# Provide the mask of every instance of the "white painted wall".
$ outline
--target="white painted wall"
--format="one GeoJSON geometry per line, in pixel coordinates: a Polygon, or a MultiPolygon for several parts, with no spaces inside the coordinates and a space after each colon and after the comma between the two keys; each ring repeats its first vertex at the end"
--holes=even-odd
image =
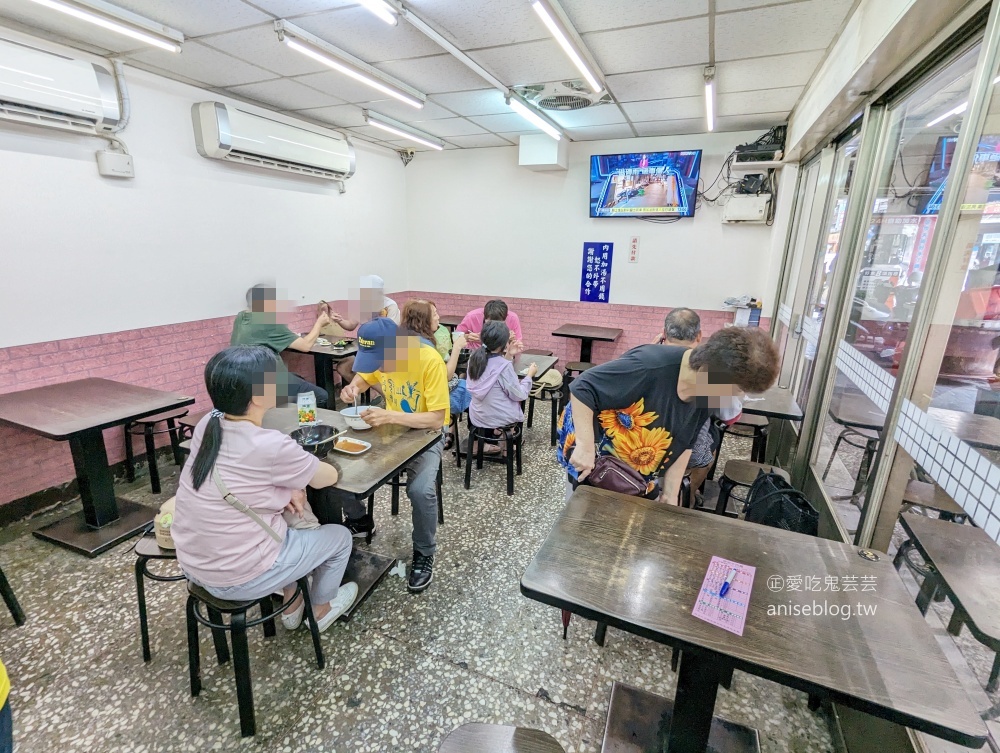
{"type": "Polygon", "coordinates": [[[568,172],[539,173],[519,166],[517,147],[419,153],[407,169],[407,221],[409,237],[411,289],[420,290],[578,301],[583,243],[594,241],[615,243],[611,303],[720,309],[724,298],[745,293],[764,299],[767,309],[772,306],[777,278],[772,268],[776,257],[779,263],[784,235],[788,209],[783,207],[774,226],[722,224],[722,208],[702,204],[694,217],[663,226],[634,219],[589,218],[590,155],[650,150],[703,149],[703,182],[711,183],[731,149],[761,135],[757,131],[570,143],[568,172]],[[628,264],[628,245],[632,235],[641,236],[639,264],[628,264]]]}
{"type": "MultiPolygon", "coordinates": [[[[231,315],[244,306],[244,291],[258,280],[275,280],[298,302],[344,298],[361,273],[379,272],[390,290],[407,288],[407,236],[404,217],[406,174],[396,153],[357,142],[357,174],[347,182],[347,193],[341,196],[332,183],[222,163],[199,156],[195,149],[190,112],[191,103],[225,97],[127,67],[127,79],[132,100],[132,120],[122,135],[135,159],[136,179],[118,180],[99,176],[94,153],[107,145],[101,140],[0,122],[0,322],[0,347],[231,315]]],[[[55,50],[61,49],[0,28],[4,36],[55,50]]],[[[62,50],[65,54],[87,58],[77,51],[62,50]]]]}

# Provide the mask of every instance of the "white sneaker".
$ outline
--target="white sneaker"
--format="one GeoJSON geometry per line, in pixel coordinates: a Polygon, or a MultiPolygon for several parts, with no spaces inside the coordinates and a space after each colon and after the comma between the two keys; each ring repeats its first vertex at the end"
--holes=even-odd
{"type": "Polygon", "coordinates": [[[357,598],[358,594],[358,588],[357,584],[353,582],[341,584],[336,599],[330,602],[330,611],[323,617],[318,620],[318,631],[323,632],[329,627],[353,605],[357,598]]]}
{"type": "Polygon", "coordinates": [[[296,630],[301,624],[303,620],[305,604],[303,600],[299,607],[294,610],[282,613],[281,618],[282,623],[285,628],[290,631],[296,630]]]}

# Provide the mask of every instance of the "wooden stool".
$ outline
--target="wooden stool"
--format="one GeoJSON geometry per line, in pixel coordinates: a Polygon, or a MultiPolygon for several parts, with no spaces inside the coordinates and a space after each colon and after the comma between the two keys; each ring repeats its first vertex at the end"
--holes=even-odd
{"type": "Polygon", "coordinates": [[[304,577],[298,580],[295,594],[275,611],[270,594],[256,601],[228,601],[217,598],[201,587],[188,582],[187,621],[190,681],[192,698],[198,696],[201,689],[198,623],[215,630],[231,632],[233,660],[242,737],[255,735],[256,728],[247,636],[247,629],[262,624],[266,638],[276,635],[275,617],[289,608],[301,593],[305,606],[305,616],[310,628],[319,669],[324,669],[325,663],[317,622],[314,616],[308,589],[308,578],[304,577]],[[247,620],[247,612],[258,604],[262,615],[257,619],[247,620]],[[204,604],[209,615],[205,617],[199,609],[199,604],[204,604]],[[229,623],[224,622],[220,615],[229,615],[229,623]]]}
{"type": "Polygon", "coordinates": [[[843,442],[854,448],[863,450],[864,454],[857,474],[854,494],[858,493],[863,485],[872,461],[878,449],[880,438],[879,432],[870,429],[851,427],[845,427],[837,437],[828,463],[821,477],[822,481],[826,479],[836,457],[839,446],[843,442]]]}
{"type": "Polygon", "coordinates": [[[542,349],[525,349],[521,354],[528,355],[535,355],[551,357],[554,351],[542,349]]]}
{"type": "Polygon", "coordinates": [[[776,466],[743,460],[728,460],[725,466],[722,477],[719,482],[720,491],[715,510],[716,514],[723,515],[727,514],[728,503],[732,490],[737,486],[750,488],[760,472],[769,473],[774,472],[790,483],[790,477],[787,472],[776,466]]]}
{"type": "Polygon", "coordinates": [[[2,569],[0,569],[0,593],[17,626],[21,626],[25,623],[26,619],[25,615],[2,569]]]}
{"type": "Polygon", "coordinates": [[[760,463],[765,463],[766,446],[770,423],[766,417],[752,414],[743,414],[738,421],[725,429],[727,433],[752,439],[751,460],[760,463]],[[740,427],[741,431],[732,431],[736,427],[740,427]]]}
{"type": "Polygon", "coordinates": [[[179,449],[180,437],[176,421],[188,414],[186,408],[166,413],[139,419],[125,424],[124,429],[126,456],[126,477],[129,482],[133,482],[135,478],[134,451],[132,445],[132,436],[140,434],[145,438],[146,457],[149,471],[152,492],[157,494],[161,492],[159,474],[155,456],[155,434],[169,433],[176,465],[182,465],[184,459],[179,449]],[[167,423],[165,428],[157,429],[156,425],[162,423],[167,423]]]}
{"type": "Polygon", "coordinates": [[[559,406],[562,396],[562,387],[557,388],[546,388],[539,390],[537,395],[533,394],[529,394],[527,418],[526,424],[528,428],[532,428],[534,409],[536,400],[543,401],[548,401],[550,405],[550,445],[555,446],[557,439],[557,430],[558,416],[560,411],[559,406]]]}
{"type": "MultiPolygon", "coordinates": [[[[154,537],[147,536],[139,539],[135,547],[137,558],[134,566],[136,583],[142,651],[144,662],[151,662],[151,656],[144,582],[145,578],[160,582],[168,582],[184,580],[185,576],[181,573],[167,576],[153,573],[148,570],[148,564],[150,560],[171,560],[176,561],[176,554],[175,550],[160,548],[154,537]]],[[[225,639],[222,635],[222,646],[225,647],[225,639]]]]}
{"type": "Polygon", "coordinates": [[[486,724],[470,723],[453,730],[443,741],[437,753],[564,753],[564,748],[548,734],[540,730],[520,727],[486,724]]]}
{"type": "Polygon", "coordinates": [[[484,461],[503,463],[507,466],[507,496],[513,496],[514,489],[515,461],[517,476],[522,474],[522,451],[523,429],[520,423],[498,428],[503,433],[499,437],[493,433],[496,429],[476,427],[470,423],[467,444],[465,478],[464,485],[466,489],[471,489],[471,480],[473,449],[474,441],[477,445],[476,460],[476,469],[482,469],[484,461]],[[484,455],[484,446],[487,444],[499,446],[502,439],[506,448],[506,458],[499,455],[484,455]]]}
{"type": "Polygon", "coordinates": [[[176,421],[181,439],[189,439],[193,436],[194,430],[198,424],[211,411],[207,410],[196,413],[180,417],[176,421]]]}
{"type": "Polygon", "coordinates": [[[907,512],[914,507],[920,507],[938,512],[940,519],[960,523],[964,522],[968,519],[968,515],[964,509],[951,499],[943,489],[932,483],[927,483],[911,479],[907,483],[902,499],[901,513],[907,512]]]}
{"type": "Polygon", "coordinates": [[[569,401],[569,389],[570,385],[575,378],[587,370],[597,365],[589,362],[568,362],[563,373],[563,384],[561,388],[561,400],[559,406],[560,413],[569,401]]]}

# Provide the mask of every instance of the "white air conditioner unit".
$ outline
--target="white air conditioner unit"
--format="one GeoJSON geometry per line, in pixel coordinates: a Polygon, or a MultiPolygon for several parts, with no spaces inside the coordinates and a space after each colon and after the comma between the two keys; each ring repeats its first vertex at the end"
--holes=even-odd
{"type": "Polygon", "coordinates": [[[107,69],[95,64],[62,56],[0,38],[0,119],[85,132],[90,134],[112,132],[121,120],[121,108],[113,76],[107,69]]]}
{"type": "Polygon", "coordinates": [[[351,177],[355,170],[355,154],[353,146],[345,139],[326,135],[248,112],[237,107],[217,102],[202,102],[193,104],[192,113],[196,146],[199,153],[206,157],[338,181],[351,177]]]}

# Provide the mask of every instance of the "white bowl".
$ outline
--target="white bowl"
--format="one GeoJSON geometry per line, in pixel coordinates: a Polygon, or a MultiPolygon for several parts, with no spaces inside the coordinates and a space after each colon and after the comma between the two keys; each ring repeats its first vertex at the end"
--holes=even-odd
{"type": "Polygon", "coordinates": [[[350,428],[359,431],[370,429],[372,427],[362,419],[359,414],[368,408],[365,406],[359,406],[356,408],[352,406],[339,411],[340,415],[344,418],[350,428]]]}

